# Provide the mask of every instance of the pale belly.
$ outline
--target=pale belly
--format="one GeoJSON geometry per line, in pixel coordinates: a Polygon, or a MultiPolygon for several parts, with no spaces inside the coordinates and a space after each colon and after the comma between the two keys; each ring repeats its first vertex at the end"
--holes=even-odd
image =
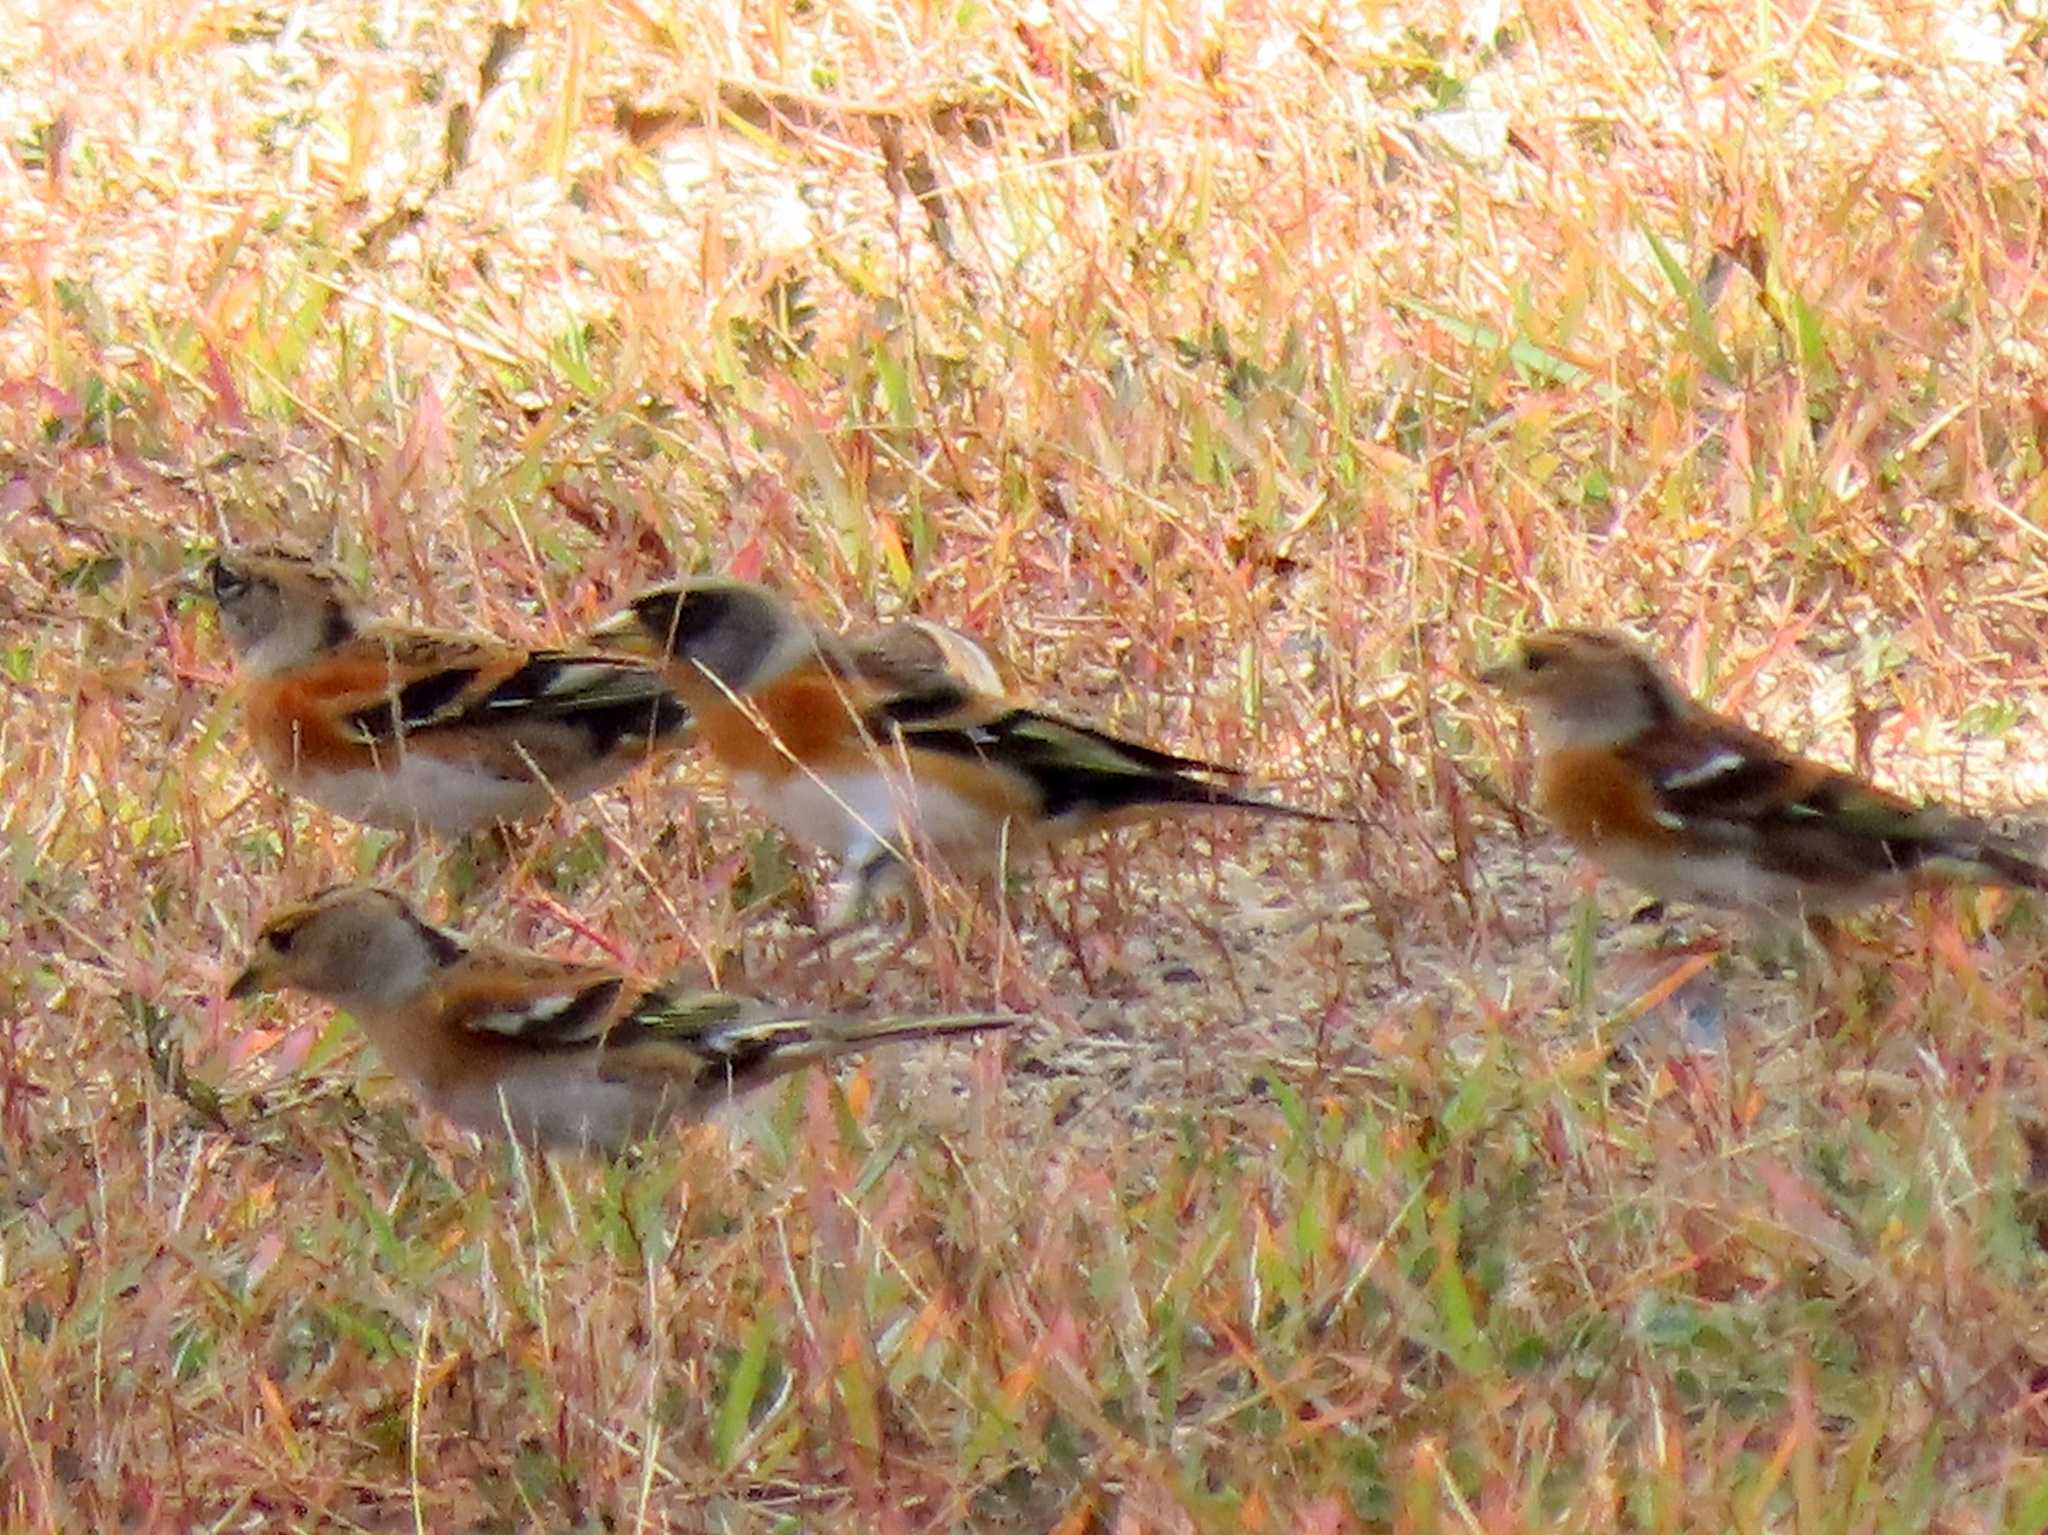
{"type": "MultiPolygon", "coordinates": [[[[502,778],[472,766],[444,761],[418,752],[400,755],[385,772],[303,773],[289,787],[329,811],[355,822],[398,830],[421,828],[447,837],[486,828],[499,821],[516,822],[544,814],[554,801],[547,788],[533,781],[502,778]]],[[[564,788],[564,798],[583,790],[564,788]]]]}
{"type": "Polygon", "coordinates": [[[993,824],[986,809],[943,787],[929,784],[908,787],[899,776],[876,771],[834,776],[829,785],[799,772],[771,784],[762,774],[735,774],[735,785],[741,795],[782,827],[792,838],[858,862],[886,841],[900,842],[906,833],[932,847],[954,868],[993,862],[1000,852],[1001,826],[993,824]]]}
{"type": "Polygon", "coordinates": [[[648,1135],[662,1119],[663,1095],[594,1076],[567,1077],[551,1071],[529,1075],[513,1074],[496,1087],[462,1085],[439,1094],[434,1105],[449,1119],[481,1134],[503,1137],[508,1128],[520,1141],[552,1150],[614,1150],[648,1135]]]}
{"type": "Polygon", "coordinates": [[[1699,854],[1679,859],[1643,858],[1622,847],[1606,843],[1594,855],[1604,871],[1660,899],[1767,914],[1782,918],[1795,918],[1858,906],[1889,893],[1883,884],[1859,886],[1842,892],[1833,900],[1816,899],[1810,886],[1759,867],[1736,853],[1699,854]]]}

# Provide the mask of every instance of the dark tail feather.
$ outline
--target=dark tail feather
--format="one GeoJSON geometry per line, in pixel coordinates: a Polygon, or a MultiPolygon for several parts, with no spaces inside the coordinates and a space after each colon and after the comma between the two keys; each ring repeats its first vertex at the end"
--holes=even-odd
{"type": "Polygon", "coordinates": [[[1094,728],[1061,721],[1064,727],[1105,747],[1135,766],[1169,775],[1200,774],[1231,779],[1242,779],[1247,776],[1244,769],[1200,758],[1177,754],[1122,738],[1094,728]]]}
{"type": "Polygon", "coordinates": [[[848,1020],[829,1025],[822,1031],[828,1052],[860,1050],[881,1043],[924,1041],[958,1037],[967,1037],[1013,1027],[1025,1020],[1013,1014],[962,1014],[927,1017],[899,1017],[868,1020],[848,1020]]]}
{"type": "Polygon", "coordinates": [[[1316,811],[1279,802],[1269,801],[1247,796],[1228,795],[1212,802],[1222,807],[1238,809],[1272,818],[1327,825],[1359,825],[1359,818],[1316,811]]]}
{"type": "Polygon", "coordinates": [[[1973,862],[1985,870],[1997,881],[2028,890],[2048,891],[2048,869],[2018,843],[2006,838],[1988,839],[1973,849],[1973,862]]]}
{"type": "Polygon", "coordinates": [[[707,1035],[701,1044],[723,1057],[725,1071],[737,1089],[751,1088],[793,1071],[882,1044],[958,1038],[1009,1028],[1024,1020],[1012,1014],[965,1014],[927,1017],[894,1017],[870,1020],[825,1017],[796,1017],[753,1022],[707,1035]]]}
{"type": "Polygon", "coordinates": [[[1114,808],[1181,805],[1243,811],[1271,818],[1326,825],[1358,825],[1357,818],[1311,810],[1306,808],[1238,793],[1230,789],[1195,779],[1172,775],[1139,780],[1138,791],[1125,797],[1123,804],[1105,807],[1114,808]]]}

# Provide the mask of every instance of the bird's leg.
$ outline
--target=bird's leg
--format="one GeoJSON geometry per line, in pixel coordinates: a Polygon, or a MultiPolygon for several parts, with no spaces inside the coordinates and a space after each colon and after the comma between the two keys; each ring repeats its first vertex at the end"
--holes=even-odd
{"type": "Polygon", "coordinates": [[[886,883],[899,882],[909,891],[907,898],[915,910],[918,905],[914,881],[910,879],[894,849],[884,843],[878,842],[852,850],[849,868],[829,909],[827,933],[836,936],[852,929],[871,919],[878,895],[886,883]]]}
{"type": "MultiPolygon", "coordinates": [[[[872,922],[878,890],[890,879],[902,879],[905,872],[895,851],[884,843],[876,842],[852,851],[849,869],[841,878],[830,901],[824,923],[791,962],[801,964],[824,958],[834,943],[872,922]]],[[[914,882],[905,879],[913,920],[913,935],[922,934],[922,926],[917,921],[923,906],[917,899],[914,882]]]]}
{"type": "MultiPolygon", "coordinates": [[[[1076,881],[1067,884],[1068,901],[1064,917],[1054,906],[1047,888],[1041,887],[1038,893],[1038,904],[1046,919],[1074,962],[1083,990],[1090,996],[1096,995],[1096,982],[1083,939],[1079,917],[1080,884],[1076,881]]],[[[1055,871],[1063,868],[1059,852],[1056,848],[1050,855],[1055,871]]]]}
{"type": "Polygon", "coordinates": [[[934,931],[935,914],[921,884],[922,869],[910,867],[893,849],[885,845],[868,854],[855,868],[856,887],[851,900],[852,909],[872,915],[881,901],[901,898],[905,913],[901,931],[876,962],[887,967],[934,931]]]}

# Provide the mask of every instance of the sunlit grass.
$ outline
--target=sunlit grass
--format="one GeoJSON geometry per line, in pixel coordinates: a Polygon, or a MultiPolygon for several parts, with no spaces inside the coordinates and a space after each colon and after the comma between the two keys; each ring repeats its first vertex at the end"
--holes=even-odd
{"type": "Polygon", "coordinates": [[[1467,679],[1515,630],[1546,620],[1634,624],[1702,691],[1789,739],[1905,788],[2007,813],[2048,802],[2041,724],[2047,322],[2038,22],[2027,8],[1563,6],[665,7],[567,0],[535,9],[53,5],[0,26],[0,562],[0,1504],[7,1529],[2015,1530],[2048,1520],[2040,913],[2001,896],[1925,900],[1872,923],[1832,998],[1750,955],[1674,957],[1571,869],[1529,814],[1518,727],[1467,679]],[[701,568],[765,575],[834,621],[916,610],[982,634],[1062,706],[1364,819],[1355,833],[1192,823],[1064,850],[981,909],[950,900],[907,961],[803,955],[818,882],[698,764],[633,781],[488,858],[370,837],[276,796],[242,759],[219,635],[184,583],[220,539],[320,543],[391,613],[554,641],[578,634],[642,581],[701,568]],[[589,927],[636,965],[827,1002],[1023,1008],[1034,1022],[1006,1052],[911,1051],[771,1096],[614,1167],[523,1160],[418,1117],[343,1024],[289,1005],[241,1016],[219,997],[257,920],[285,896],[374,870],[466,928],[573,952],[589,927]]]}

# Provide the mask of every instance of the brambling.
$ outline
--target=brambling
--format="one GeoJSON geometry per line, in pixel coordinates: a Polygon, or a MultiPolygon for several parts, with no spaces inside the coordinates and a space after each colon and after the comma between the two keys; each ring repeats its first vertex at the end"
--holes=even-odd
{"type": "Polygon", "coordinates": [[[1700,705],[1630,640],[1612,633],[1558,628],[1524,639],[1510,660],[1481,674],[1481,680],[1528,705],[1538,756],[1536,794],[1540,808],[1573,843],[1609,871],[1659,898],[1743,909],[1777,920],[1822,918],[1896,894],[1920,876],[2048,889],[2048,870],[2015,841],[1978,821],[1937,806],[1919,806],[1828,765],[1792,754],[1767,738],[1700,705]]]}
{"type": "Polygon", "coordinates": [[[667,680],[691,710],[701,741],[731,776],[739,793],[800,841],[842,854],[853,875],[844,913],[858,914],[884,879],[901,876],[908,841],[928,847],[958,874],[992,873],[1004,854],[1126,820],[1191,808],[1224,808],[1326,823],[1339,818],[1243,795],[1211,780],[1241,775],[1217,765],[1143,746],[1017,703],[984,683],[1003,680],[992,656],[962,635],[950,658],[928,629],[904,645],[936,665],[880,665],[808,623],[778,595],[752,584],[701,579],[654,588],[592,634],[593,640],[668,661],[667,680]]]}
{"type": "Polygon", "coordinates": [[[339,575],[309,559],[268,552],[222,554],[208,566],[208,581],[241,677],[245,719],[256,754],[280,785],[350,820],[399,830],[421,827],[449,836],[541,815],[557,801],[578,798],[615,781],[651,755],[684,743],[689,716],[653,666],[621,657],[525,648],[487,636],[407,627],[365,618],[339,575]]]}
{"type": "Polygon", "coordinates": [[[727,1100],[786,1074],[880,1043],[962,1036],[1007,1027],[1018,1020],[996,1014],[862,1021],[804,1014],[741,995],[671,991],[611,968],[462,937],[421,920],[402,897],[380,886],[339,886],[274,914],[262,928],[249,963],[227,991],[236,1000],[280,989],[308,990],[353,1016],[385,1062],[430,1108],[464,1128],[491,1136],[507,1133],[539,1148],[617,1150],[677,1119],[698,1118],[727,1100]]]}

